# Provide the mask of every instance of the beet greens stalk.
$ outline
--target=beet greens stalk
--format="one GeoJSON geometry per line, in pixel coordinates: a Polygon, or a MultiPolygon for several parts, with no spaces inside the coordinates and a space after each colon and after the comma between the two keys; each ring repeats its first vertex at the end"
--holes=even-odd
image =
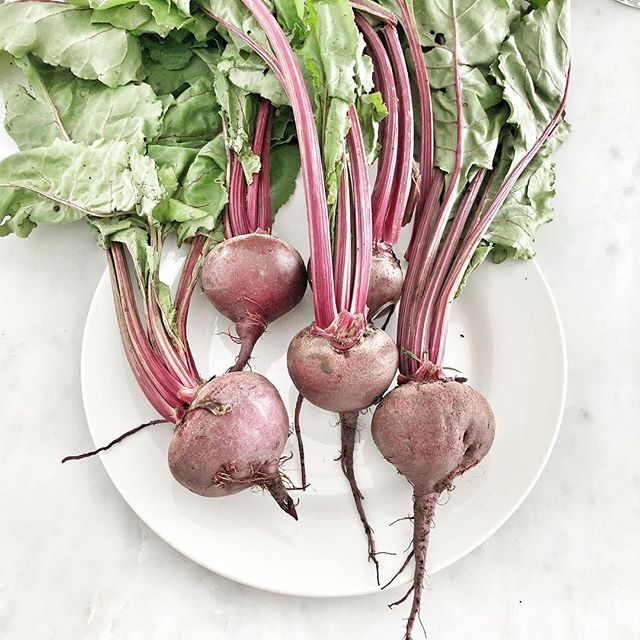
{"type": "MultiPolygon", "coordinates": [[[[408,592],[394,606],[413,596],[404,640],[410,640],[419,613],[427,567],[427,547],[438,495],[452,489],[455,478],[480,462],[492,447],[496,421],[488,401],[461,378],[450,378],[444,373],[443,360],[450,306],[479,247],[509,195],[536,157],[558,132],[563,121],[570,73],[564,30],[567,17],[564,0],[552,0],[541,9],[523,9],[519,19],[509,17],[510,8],[503,8],[506,26],[512,31],[496,42],[495,81],[501,88],[506,108],[492,113],[503,128],[500,135],[484,143],[495,150],[491,165],[476,150],[466,146],[471,95],[465,93],[461,56],[469,55],[459,37],[462,22],[483,19],[467,10],[459,14],[455,2],[451,1],[450,30],[441,40],[448,42],[450,49],[430,49],[424,56],[440,70],[450,64],[450,83],[446,88],[444,114],[455,113],[455,123],[437,118],[438,126],[451,128],[440,133],[456,139],[453,158],[424,150],[425,138],[421,139],[422,158],[432,155],[438,168],[432,171],[428,192],[422,192],[416,209],[405,289],[400,305],[397,341],[401,351],[399,386],[384,397],[373,414],[372,433],[378,449],[413,486],[413,548],[397,575],[414,559],[414,577],[408,592]],[[533,103],[537,103],[534,126],[514,119],[533,103]],[[538,69],[555,69],[550,83],[538,73],[538,69]],[[513,59],[523,60],[516,69],[508,67],[513,59]]],[[[403,9],[403,24],[410,43],[417,29],[402,0],[397,1],[403,9]]],[[[444,19],[435,5],[424,8],[428,18],[444,19]]],[[[425,70],[416,69],[416,76],[427,78],[422,52],[418,59],[425,70]]],[[[425,143],[433,146],[433,137],[429,132],[425,143]]],[[[418,91],[420,101],[426,92],[418,91]]]]}
{"type": "Polygon", "coordinates": [[[356,22],[367,44],[367,50],[373,60],[376,82],[389,112],[381,124],[381,150],[378,162],[378,170],[372,196],[373,236],[373,260],[368,299],[369,317],[373,319],[387,313],[387,323],[401,295],[404,279],[401,266],[392,248],[397,242],[409,202],[412,176],[414,139],[412,99],[408,73],[395,24],[385,24],[380,31],[385,41],[361,14],[356,14],[356,22]]]}
{"type": "MultiPolygon", "coordinates": [[[[395,0],[401,14],[401,22],[408,42],[411,61],[414,69],[419,106],[421,133],[420,139],[419,168],[420,172],[417,195],[416,216],[420,217],[424,211],[424,204],[431,186],[434,162],[433,123],[433,113],[427,68],[425,64],[419,35],[414,18],[409,9],[405,0],[395,0]]],[[[409,249],[407,258],[409,258],[411,249],[409,249]]]]}

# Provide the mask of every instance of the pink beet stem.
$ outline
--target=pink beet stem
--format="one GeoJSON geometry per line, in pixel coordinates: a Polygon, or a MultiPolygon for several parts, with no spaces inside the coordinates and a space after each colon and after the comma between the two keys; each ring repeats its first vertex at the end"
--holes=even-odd
{"type": "Polygon", "coordinates": [[[269,105],[269,115],[267,122],[266,131],[263,140],[263,144],[261,154],[261,169],[259,177],[259,182],[258,229],[271,234],[272,224],[272,206],[271,195],[270,170],[271,137],[272,127],[272,111],[270,103],[269,105]]]}
{"type": "Polygon", "coordinates": [[[168,419],[175,417],[176,409],[181,403],[178,398],[182,386],[163,365],[159,360],[149,344],[140,319],[133,294],[130,276],[122,248],[119,243],[112,243],[108,250],[108,260],[110,269],[115,308],[125,352],[133,373],[141,389],[152,405],[162,416],[168,419]]]}
{"type": "MultiPolygon", "coordinates": [[[[414,305],[410,301],[417,295],[420,285],[419,276],[420,272],[415,260],[409,260],[409,267],[405,278],[404,293],[405,304],[400,304],[399,309],[397,331],[397,344],[405,347],[409,345],[411,332],[415,329],[411,321],[414,305]]],[[[425,204],[425,211],[439,207],[440,196],[444,183],[444,173],[439,170],[435,170],[428,200],[425,204]]],[[[422,254],[428,241],[428,235],[414,235],[416,241],[414,245],[414,255],[418,256],[422,254]]],[[[400,372],[406,376],[413,359],[401,348],[400,353],[400,372]]],[[[420,223],[426,225],[426,215],[420,223]]]]}
{"type": "Polygon", "coordinates": [[[192,241],[187,257],[183,266],[176,296],[177,326],[178,336],[182,344],[190,373],[195,377],[199,377],[187,334],[187,321],[192,295],[196,285],[209,242],[206,236],[198,234],[192,241]]]}
{"type": "Polygon", "coordinates": [[[416,77],[416,84],[419,98],[421,130],[420,163],[421,176],[420,180],[418,205],[416,209],[416,215],[420,218],[423,210],[422,206],[430,187],[433,169],[433,122],[430,89],[427,69],[425,64],[418,31],[412,15],[405,0],[395,0],[400,9],[402,16],[401,22],[407,38],[416,77]]]}
{"type": "Polygon", "coordinates": [[[242,165],[235,152],[231,152],[229,157],[230,161],[229,200],[227,214],[230,222],[231,230],[234,236],[247,234],[251,232],[247,213],[246,182],[242,165]]]}
{"type": "Polygon", "coordinates": [[[157,412],[164,418],[171,420],[175,412],[172,405],[176,398],[171,398],[169,393],[165,398],[164,392],[155,385],[151,375],[143,364],[138,351],[134,347],[122,302],[120,290],[112,253],[108,250],[107,257],[110,271],[112,291],[118,324],[125,353],[132,372],[142,392],[157,412]]]}
{"type": "Polygon", "coordinates": [[[414,117],[409,76],[396,27],[387,26],[382,30],[387,46],[396,84],[396,91],[398,102],[398,128],[399,134],[394,175],[394,182],[391,200],[386,218],[382,240],[390,245],[397,244],[411,192],[412,180],[414,145],[414,117]]]}
{"type": "MultiPolygon", "coordinates": [[[[184,353],[171,329],[167,327],[158,300],[152,277],[149,277],[147,284],[147,293],[144,297],[148,326],[149,336],[151,344],[164,364],[182,384],[190,388],[197,386],[199,381],[190,373],[184,353]]],[[[150,234],[152,246],[161,254],[162,248],[162,241],[159,230],[154,228],[150,234]]]]}
{"type": "Polygon", "coordinates": [[[387,24],[396,25],[398,21],[394,13],[368,0],[351,0],[351,6],[355,9],[364,13],[366,13],[374,17],[387,24]]]}
{"type": "Polygon", "coordinates": [[[147,287],[146,303],[149,322],[149,329],[151,341],[160,359],[181,384],[189,388],[195,387],[198,383],[190,372],[187,365],[180,358],[167,332],[163,322],[155,296],[153,285],[150,281],[147,287]]]}
{"type": "Polygon", "coordinates": [[[372,254],[371,202],[368,171],[361,128],[355,106],[351,106],[349,113],[351,125],[347,138],[349,154],[349,165],[351,172],[353,186],[351,199],[355,218],[355,252],[354,261],[355,269],[350,310],[353,315],[360,314],[366,318],[366,304],[371,268],[372,254]]]}
{"type": "MultiPolygon", "coordinates": [[[[408,298],[411,311],[408,320],[411,328],[408,349],[421,360],[424,356],[424,334],[426,330],[424,323],[425,305],[424,290],[432,275],[433,267],[440,244],[445,231],[447,222],[456,201],[458,188],[462,175],[462,167],[464,151],[464,116],[458,52],[457,20],[454,15],[453,20],[454,41],[453,46],[453,65],[456,108],[456,130],[457,136],[454,168],[449,179],[449,183],[437,215],[431,225],[428,216],[424,215],[414,221],[415,236],[421,246],[426,241],[424,248],[412,255],[408,271],[412,272],[408,278],[413,288],[408,298]]],[[[410,372],[414,373],[421,364],[416,359],[410,358],[408,363],[410,372]]]]}
{"type": "Polygon", "coordinates": [[[355,19],[367,45],[367,51],[372,59],[376,76],[376,86],[380,91],[389,114],[382,120],[380,136],[381,149],[378,161],[378,169],[371,199],[373,226],[373,243],[382,242],[385,222],[389,209],[389,204],[394,186],[394,177],[398,143],[398,101],[392,67],[382,41],[375,30],[362,15],[356,14],[355,19]]]}
{"type": "Polygon", "coordinates": [[[270,227],[270,221],[271,215],[265,216],[261,209],[263,202],[263,184],[262,176],[269,171],[269,161],[271,130],[271,106],[268,100],[262,100],[259,109],[255,129],[253,148],[253,152],[261,158],[261,165],[259,173],[253,176],[253,181],[248,187],[247,205],[246,209],[247,221],[247,226],[253,233],[261,227],[260,223],[265,217],[269,220],[267,228],[262,228],[266,232],[270,227]]]}
{"type": "Polygon", "coordinates": [[[440,367],[442,361],[449,317],[449,310],[456,292],[478,245],[487,231],[490,225],[519,178],[541,148],[556,132],[561,123],[566,105],[570,80],[570,69],[567,74],[564,94],[557,112],[549,123],[536,142],[511,171],[489,205],[466,235],[441,291],[431,330],[432,334],[431,342],[434,346],[431,361],[440,367]]]}
{"type": "Polygon", "coordinates": [[[439,253],[431,275],[428,280],[422,303],[416,324],[419,329],[421,345],[419,352],[424,353],[431,353],[433,345],[429,345],[429,330],[432,320],[434,306],[437,302],[443,282],[452,263],[466,224],[486,173],[486,169],[480,169],[475,175],[456,212],[450,229],[439,253]]]}
{"type": "MultiPolygon", "coordinates": [[[[352,250],[351,203],[348,172],[344,170],[341,179],[336,214],[334,245],[334,265],[337,306],[339,312],[348,310],[352,291],[352,265],[351,260],[352,250]]],[[[343,163],[346,168],[346,158],[343,163]]]]}

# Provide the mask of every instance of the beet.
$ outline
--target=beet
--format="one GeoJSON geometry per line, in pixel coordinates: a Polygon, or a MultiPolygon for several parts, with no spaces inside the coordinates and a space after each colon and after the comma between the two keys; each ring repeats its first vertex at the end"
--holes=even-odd
{"type": "Polygon", "coordinates": [[[175,479],[188,489],[203,496],[216,497],[231,495],[253,486],[258,486],[269,490],[283,510],[296,517],[295,507],[283,486],[278,464],[289,433],[289,421],[285,406],[273,384],[259,374],[251,372],[232,372],[212,379],[199,390],[182,422],[176,427],[168,455],[170,469],[175,479]]]}
{"type": "Polygon", "coordinates": [[[314,405],[332,412],[341,413],[357,411],[368,407],[385,392],[391,383],[397,369],[398,357],[395,343],[384,331],[369,325],[361,333],[356,343],[343,350],[338,347],[337,343],[313,332],[311,326],[305,328],[294,337],[289,346],[287,356],[288,371],[292,381],[301,394],[314,405]]]}
{"type": "Polygon", "coordinates": [[[479,463],[489,450],[494,439],[495,419],[488,401],[470,386],[456,381],[433,381],[429,382],[409,382],[398,387],[384,397],[376,409],[372,423],[372,433],[375,444],[381,452],[414,487],[414,529],[412,554],[415,559],[415,566],[413,583],[406,595],[394,605],[404,601],[413,591],[413,604],[407,624],[406,639],[410,638],[419,611],[426,568],[426,557],[429,532],[432,525],[437,497],[444,491],[452,489],[455,478],[479,463]]]}
{"type": "Polygon", "coordinates": [[[204,292],[218,311],[235,323],[236,330],[241,343],[241,349],[235,365],[229,371],[240,371],[246,366],[256,342],[269,324],[295,307],[303,298],[306,288],[306,272],[303,260],[295,249],[281,240],[265,233],[253,233],[233,237],[219,244],[209,252],[204,262],[201,279],[204,292]]]}
{"type": "Polygon", "coordinates": [[[393,309],[400,299],[404,282],[404,276],[400,263],[391,247],[385,243],[379,243],[374,245],[369,285],[367,297],[367,304],[369,311],[369,319],[372,320],[393,309]]]}

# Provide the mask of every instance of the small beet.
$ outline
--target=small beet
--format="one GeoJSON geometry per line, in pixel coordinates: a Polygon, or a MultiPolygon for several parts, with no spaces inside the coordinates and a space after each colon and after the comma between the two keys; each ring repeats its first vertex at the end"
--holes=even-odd
{"type": "Polygon", "coordinates": [[[389,245],[382,243],[374,245],[369,286],[367,298],[367,304],[369,311],[369,319],[372,320],[379,317],[397,304],[400,299],[404,282],[404,275],[399,261],[389,245]]]}
{"type": "Polygon", "coordinates": [[[269,324],[295,307],[303,298],[306,288],[306,272],[303,260],[293,247],[269,234],[253,233],[233,237],[219,244],[209,252],[204,262],[201,275],[203,289],[208,298],[218,311],[234,322],[241,344],[241,349],[236,364],[230,371],[240,371],[246,366],[254,346],[269,324]]]}

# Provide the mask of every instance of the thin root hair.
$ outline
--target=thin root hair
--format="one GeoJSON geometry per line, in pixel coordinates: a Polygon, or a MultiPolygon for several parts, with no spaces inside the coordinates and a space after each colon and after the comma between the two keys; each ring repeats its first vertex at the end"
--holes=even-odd
{"type": "Polygon", "coordinates": [[[76,455],[65,456],[61,461],[63,464],[68,461],[75,460],[79,460],[94,456],[99,453],[107,450],[121,442],[128,437],[149,426],[160,424],[169,424],[169,421],[165,419],[156,419],[144,423],[122,434],[106,445],[91,451],[76,455]]]}
{"type": "Polygon", "coordinates": [[[398,600],[394,602],[387,605],[390,609],[403,603],[411,594],[414,590],[414,586],[412,585],[411,585],[405,595],[403,596],[398,600]]]}
{"type": "Polygon", "coordinates": [[[409,563],[414,556],[414,550],[412,549],[405,559],[402,565],[390,580],[386,584],[381,587],[381,590],[383,590],[390,586],[397,578],[398,576],[402,574],[407,567],[409,563]]]}

